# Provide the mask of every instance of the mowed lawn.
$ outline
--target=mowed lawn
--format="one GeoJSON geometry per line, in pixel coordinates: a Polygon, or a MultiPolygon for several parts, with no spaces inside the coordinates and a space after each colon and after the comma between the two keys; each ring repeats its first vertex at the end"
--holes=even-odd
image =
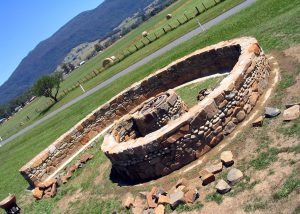
{"type": "Polygon", "coordinates": [[[241,36],[253,36],[257,38],[266,52],[275,49],[284,49],[300,42],[300,25],[299,27],[300,2],[296,0],[284,0],[280,1],[274,0],[258,0],[253,6],[226,20],[202,34],[195,37],[156,59],[148,63],[144,66],[117,80],[103,89],[77,103],[30,131],[6,145],[0,148],[0,199],[9,193],[22,194],[27,186],[25,181],[18,172],[19,168],[71,127],[78,121],[98,106],[110,99],[114,95],[121,91],[126,87],[150,74],[156,70],[187,54],[205,46],[216,43],[220,41],[241,36]]]}
{"type": "MultiPolygon", "coordinates": [[[[166,25],[169,21],[172,25],[173,20],[167,21],[165,17],[169,13],[173,14],[173,18],[176,19],[182,17],[184,12],[190,17],[195,14],[195,5],[201,10],[203,10],[202,2],[206,5],[212,5],[214,1],[212,0],[201,0],[197,1],[191,0],[180,0],[150,19],[124,37],[102,53],[99,54],[84,65],[70,74],[68,78],[61,84],[61,90],[69,88],[94,70],[100,68],[102,60],[107,57],[114,55],[117,55],[120,50],[125,50],[131,46],[132,42],[137,41],[141,39],[141,33],[146,30],[150,32],[155,31],[166,25]]],[[[96,77],[85,83],[83,86],[87,91],[124,69],[148,55],[159,49],[175,39],[197,27],[198,25],[195,20],[192,20],[167,34],[156,41],[128,57],[123,61],[104,71],[96,77]]],[[[43,97],[38,99],[31,104],[27,106],[20,112],[15,115],[11,120],[0,126],[0,136],[5,139],[44,116],[44,114],[40,114],[35,110],[42,111],[47,107],[49,99],[43,97]],[[28,115],[30,120],[25,120],[28,115]]],[[[215,17],[243,1],[244,0],[226,0],[226,1],[209,10],[197,17],[203,23],[215,17]]],[[[46,114],[55,110],[83,93],[80,88],[76,88],[56,104],[52,106],[50,110],[46,112],[46,114]]]]}

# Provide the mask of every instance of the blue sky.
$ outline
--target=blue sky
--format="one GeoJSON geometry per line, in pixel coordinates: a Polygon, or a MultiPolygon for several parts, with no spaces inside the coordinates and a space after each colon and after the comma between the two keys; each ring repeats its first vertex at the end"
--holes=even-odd
{"type": "Polygon", "coordinates": [[[9,77],[24,57],[41,41],[49,37],[68,21],[81,12],[95,8],[103,2],[103,0],[0,0],[0,85],[2,85],[9,77]]]}

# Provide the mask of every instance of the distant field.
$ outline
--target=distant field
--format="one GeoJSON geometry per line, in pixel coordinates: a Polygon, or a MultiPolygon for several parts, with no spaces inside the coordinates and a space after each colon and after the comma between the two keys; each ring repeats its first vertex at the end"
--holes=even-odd
{"type": "MultiPolygon", "coordinates": [[[[240,36],[255,36],[258,40],[266,52],[273,50],[281,50],[300,43],[300,29],[299,24],[300,2],[296,0],[284,0],[280,1],[274,0],[258,0],[253,6],[249,8],[213,27],[204,33],[193,38],[140,68],[121,78],[101,90],[77,103],[48,120],[47,121],[6,145],[0,148],[0,198],[2,198],[10,192],[15,193],[19,196],[23,193],[27,185],[26,181],[18,174],[18,169],[62,134],[69,129],[78,121],[95,108],[108,100],[114,95],[121,91],[126,87],[150,74],[156,70],[185,55],[205,46],[224,40],[240,36]]],[[[47,201],[47,203],[54,203],[55,201],[47,201]]],[[[39,212],[36,206],[34,212],[39,212]]],[[[48,204],[51,208],[55,204],[48,204]]],[[[38,208],[42,211],[45,207],[38,208]]]]}
{"type": "MultiPolygon", "coordinates": [[[[167,21],[165,17],[169,13],[173,14],[173,19],[184,17],[183,12],[190,16],[195,13],[195,6],[198,5],[199,9],[203,9],[202,2],[208,6],[213,4],[214,0],[200,0],[196,1],[192,0],[179,0],[163,11],[150,19],[124,37],[102,53],[99,54],[95,57],[69,75],[69,77],[61,84],[61,90],[69,88],[85,76],[101,66],[102,60],[107,57],[117,54],[119,50],[125,50],[132,41],[139,40],[141,37],[141,33],[146,30],[150,32],[155,31],[161,27],[165,26],[169,22],[174,22],[171,20],[167,21]]],[[[192,20],[167,34],[144,48],[133,54],[121,62],[106,70],[98,76],[83,84],[83,86],[87,91],[124,69],[164,46],[174,40],[197,27],[198,25],[195,20],[192,20]]],[[[0,136],[5,139],[37,120],[45,115],[39,115],[35,110],[43,110],[47,104],[48,99],[44,98],[41,98],[30,105],[26,107],[20,112],[15,115],[13,119],[0,126],[0,136]],[[24,126],[20,126],[20,122],[24,122],[24,126]],[[26,116],[30,117],[29,121],[26,120],[26,116]]],[[[244,0],[227,0],[197,17],[203,23],[213,18],[243,1],[244,0]]],[[[58,103],[53,106],[48,113],[57,109],[66,103],[72,100],[83,93],[81,89],[77,88],[66,96],[58,103]]]]}

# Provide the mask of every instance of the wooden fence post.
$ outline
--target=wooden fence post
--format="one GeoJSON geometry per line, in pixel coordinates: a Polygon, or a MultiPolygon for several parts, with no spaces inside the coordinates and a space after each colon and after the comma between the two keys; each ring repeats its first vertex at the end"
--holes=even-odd
{"type": "Polygon", "coordinates": [[[187,21],[189,21],[189,20],[188,16],[184,13],[185,18],[186,16],[187,21]]]}
{"type": "Polygon", "coordinates": [[[142,39],[141,41],[143,45],[144,48],[146,45],[143,41],[142,39]]]}
{"type": "Polygon", "coordinates": [[[195,8],[197,12],[196,15],[196,16],[200,15],[200,11],[197,6],[195,8]]]}

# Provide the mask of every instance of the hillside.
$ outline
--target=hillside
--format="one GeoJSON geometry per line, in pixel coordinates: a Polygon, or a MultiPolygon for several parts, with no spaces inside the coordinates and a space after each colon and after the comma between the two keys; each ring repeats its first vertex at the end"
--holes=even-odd
{"type": "Polygon", "coordinates": [[[64,58],[70,51],[73,48],[81,43],[94,41],[98,39],[104,38],[109,35],[123,20],[142,10],[151,4],[155,0],[127,0],[126,2],[123,0],[105,0],[103,3],[93,10],[82,12],[71,20],[50,37],[47,39],[39,43],[21,62],[10,77],[0,88],[0,103],[4,103],[18,95],[31,85],[38,78],[42,75],[50,73],[54,71],[58,64],[60,64],[64,58]]]}

